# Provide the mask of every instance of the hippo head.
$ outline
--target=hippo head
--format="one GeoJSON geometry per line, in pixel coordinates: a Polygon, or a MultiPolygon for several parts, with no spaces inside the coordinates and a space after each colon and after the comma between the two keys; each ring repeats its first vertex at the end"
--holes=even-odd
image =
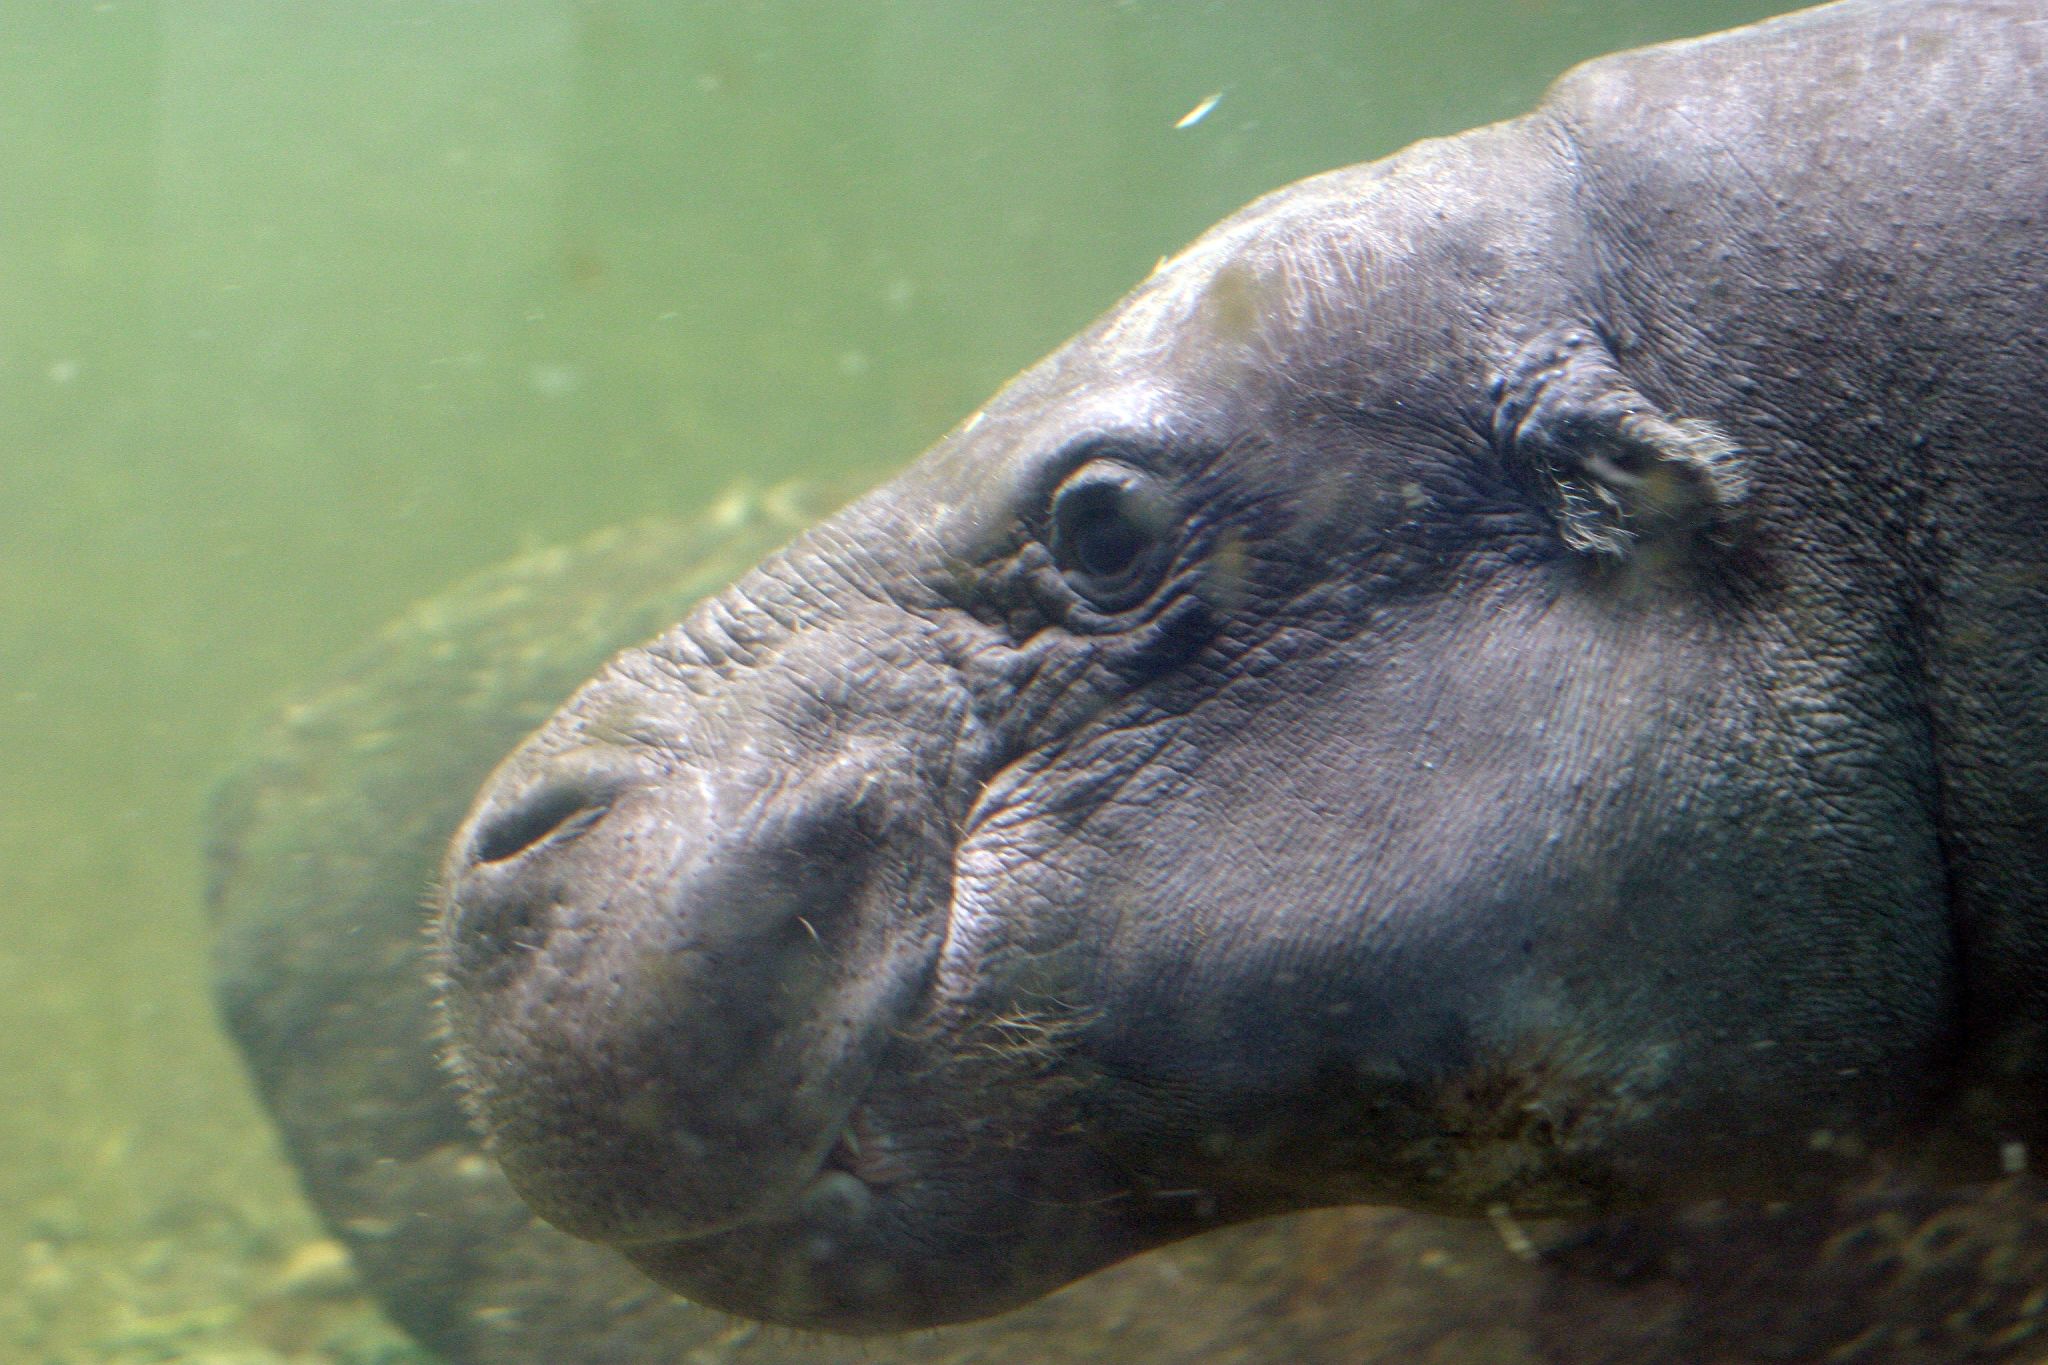
{"type": "Polygon", "coordinates": [[[1834,639],[1754,520],[1768,493],[1737,456],[1749,433],[1712,405],[1712,366],[1663,353],[1572,185],[1569,137],[1541,115],[1294,185],[1223,223],[882,488],[807,533],[658,640],[620,655],[494,774],[450,852],[438,945],[454,1067],[511,1180],[538,1213],[691,1298],[759,1318],[853,1332],[897,1329],[999,1312],[1119,1257],[1237,1219],[1339,1202],[1546,1215],[1691,1194],[1798,1190],[1910,1132],[1941,1083],[1956,994],[1922,762],[1898,734],[1876,664],[1834,639]]]}

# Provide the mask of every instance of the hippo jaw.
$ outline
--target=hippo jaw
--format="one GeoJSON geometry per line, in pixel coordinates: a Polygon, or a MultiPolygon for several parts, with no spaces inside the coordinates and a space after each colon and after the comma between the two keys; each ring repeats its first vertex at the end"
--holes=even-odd
{"type": "Polygon", "coordinates": [[[1581,271],[1586,227],[1556,164],[1557,128],[1514,124],[1294,187],[1216,230],[1089,332],[1026,375],[894,484],[831,519],[656,643],[621,656],[498,771],[451,851],[439,942],[454,1066],[513,1183],[541,1214],[691,1297],[763,1319],[849,1331],[899,1329],[998,1312],[1121,1256],[1229,1221],[1321,1204],[1386,1201],[1468,1214],[1580,1212],[1641,1199],[1812,1189],[1913,1128],[1946,1081],[1957,990],[1924,768],[1862,656],[1758,614],[1768,583],[1729,588],[1734,443],[1692,414],[1663,414],[1629,383],[1581,271]],[[1869,697],[1846,717],[1813,702],[1869,697]]]}

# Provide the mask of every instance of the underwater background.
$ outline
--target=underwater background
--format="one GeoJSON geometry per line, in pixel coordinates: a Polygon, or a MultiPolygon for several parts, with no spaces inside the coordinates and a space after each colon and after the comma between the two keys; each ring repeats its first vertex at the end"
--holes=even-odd
{"type": "Polygon", "coordinates": [[[371,1310],[301,1199],[209,1004],[200,843],[206,796],[250,726],[409,604],[505,557],[649,514],[691,514],[738,485],[849,487],[906,459],[1215,219],[1279,183],[1523,110],[1574,60],[1794,7],[1765,0],[1381,0],[1349,4],[1241,0],[807,0],[0,0],[0,1107],[0,1362],[350,1362],[424,1360],[371,1310]]]}

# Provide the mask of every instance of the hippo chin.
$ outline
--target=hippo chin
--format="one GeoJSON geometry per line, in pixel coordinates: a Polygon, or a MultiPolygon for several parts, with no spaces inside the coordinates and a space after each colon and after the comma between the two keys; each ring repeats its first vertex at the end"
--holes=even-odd
{"type": "Polygon", "coordinates": [[[650,645],[621,654],[494,774],[449,853],[438,945],[453,1063],[510,1179],[538,1213],[692,1298],[762,1319],[862,1332],[994,1314],[1131,1253],[1238,1219],[1341,1202],[1541,1216],[1678,1198],[1821,1191],[1890,1159],[1969,1176],[2040,1141],[2048,965],[2048,3],[1871,0],[1582,66],[1528,116],[1287,187],[1221,224],[881,489],[803,536],[650,645]]]}

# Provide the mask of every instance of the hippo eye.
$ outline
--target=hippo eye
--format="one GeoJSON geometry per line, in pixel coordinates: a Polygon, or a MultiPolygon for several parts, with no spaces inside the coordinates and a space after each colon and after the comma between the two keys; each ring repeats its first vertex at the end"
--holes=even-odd
{"type": "Polygon", "coordinates": [[[1050,550],[1072,589],[1100,611],[1121,610],[1137,604],[1152,592],[1167,562],[1166,532],[1171,521],[1164,497],[1143,472],[1115,461],[1096,460],[1073,472],[1053,492],[1050,509],[1050,550]]]}

